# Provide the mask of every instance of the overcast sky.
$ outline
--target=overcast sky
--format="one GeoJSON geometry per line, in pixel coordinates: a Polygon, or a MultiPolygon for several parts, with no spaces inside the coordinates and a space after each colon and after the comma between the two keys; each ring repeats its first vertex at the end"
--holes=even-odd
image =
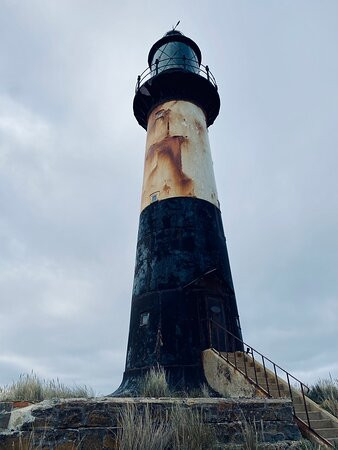
{"type": "Polygon", "coordinates": [[[98,394],[108,394],[118,386],[124,370],[142,182],[145,132],[137,123],[131,110],[136,76],[145,69],[150,46],[181,19],[180,29],[199,44],[204,64],[208,64],[217,79],[222,103],[220,115],[210,130],[210,141],[244,340],[305,381],[310,383],[321,377],[338,376],[337,346],[338,338],[338,59],[338,1],[284,0],[179,1],[51,0],[0,0],[0,384],[6,384],[31,369],[43,377],[58,377],[65,382],[91,385],[98,394]]]}

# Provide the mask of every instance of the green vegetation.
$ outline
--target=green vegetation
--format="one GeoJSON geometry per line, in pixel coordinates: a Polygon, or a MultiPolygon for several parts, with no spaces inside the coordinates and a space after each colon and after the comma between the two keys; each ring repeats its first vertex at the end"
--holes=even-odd
{"type": "Polygon", "coordinates": [[[140,450],[146,449],[153,450],[160,450],[168,448],[169,443],[171,438],[168,427],[168,424],[161,420],[154,420],[152,417],[148,406],[145,407],[141,415],[139,412],[135,404],[129,404],[120,411],[118,442],[121,450],[127,450],[131,449],[140,450]]]}
{"type": "Polygon", "coordinates": [[[314,401],[319,404],[322,408],[326,410],[334,416],[338,417],[338,378],[334,379],[330,376],[328,379],[324,379],[320,380],[313,385],[307,395],[314,401]]]}
{"type": "Polygon", "coordinates": [[[156,367],[150,369],[145,375],[142,380],[140,384],[140,392],[141,396],[146,397],[167,397],[171,396],[171,394],[166,378],[165,370],[161,367],[156,367]]]}
{"type": "MultiPolygon", "coordinates": [[[[150,368],[143,378],[140,383],[140,395],[144,397],[153,397],[157,398],[162,397],[175,397],[208,398],[212,396],[211,390],[208,385],[204,383],[200,387],[187,392],[175,392],[171,391],[167,382],[165,370],[161,367],[150,368]]],[[[255,394],[255,388],[247,382],[242,376],[220,366],[217,371],[217,375],[215,380],[217,391],[222,397],[229,398],[253,398],[255,394]]]]}
{"type": "MultiPolygon", "coordinates": [[[[206,450],[228,448],[228,446],[218,442],[216,428],[205,423],[203,411],[197,407],[193,408],[182,405],[174,405],[162,412],[149,404],[143,405],[132,403],[121,408],[119,418],[118,442],[120,450],[165,450],[169,449],[176,450],[182,449],[189,450],[206,450]]],[[[39,402],[45,399],[60,398],[89,398],[94,396],[94,391],[86,386],[67,387],[58,380],[46,380],[39,378],[35,373],[20,375],[19,380],[0,389],[0,401],[22,401],[39,402]]],[[[220,395],[229,398],[254,397],[255,390],[240,376],[226,368],[220,368],[216,379],[217,389],[220,395]]],[[[333,415],[338,416],[338,379],[328,379],[320,380],[311,387],[308,396],[333,415]]],[[[166,377],[165,371],[161,366],[149,370],[140,383],[140,394],[145,397],[176,397],[182,395],[170,391],[166,377]]],[[[264,432],[262,423],[250,422],[243,417],[240,424],[242,443],[231,447],[249,450],[256,450],[265,448],[268,444],[264,442],[264,432]]],[[[189,397],[203,397],[207,398],[212,395],[209,386],[205,384],[197,389],[183,395],[189,397]]],[[[318,450],[320,445],[304,440],[297,443],[297,448],[307,450],[318,450]]],[[[30,438],[24,442],[20,440],[20,450],[38,448],[33,446],[34,436],[33,430],[30,438]]],[[[74,444],[73,449],[81,448],[80,444],[74,444]]]]}
{"type": "MultiPolygon", "coordinates": [[[[323,450],[324,448],[323,446],[317,443],[312,442],[308,440],[305,439],[299,442],[299,450],[323,450]]],[[[336,449],[338,449],[337,448],[336,444],[333,448],[336,449]]]]}
{"type": "Polygon", "coordinates": [[[256,421],[252,423],[248,421],[244,418],[241,424],[242,435],[243,441],[243,448],[246,450],[258,450],[262,448],[262,443],[264,442],[264,438],[263,423],[260,424],[260,429],[258,429],[256,421]]]}
{"type": "Polygon", "coordinates": [[[167,449],[178,450],[182,449],[189,450],[207,450],[216,448],[217,444],[217,438],[214,430],[205,424],[201,410],[194,410],[177,405],[167,410],[164,416],[160,417],[150,411],[149,406],[144,407],[141,413],[136,404],[131,404],[121,409],[119,422],[120,428],[118,438],[120,450],[163,450],[167,449]]]}
{"type": "MultiPolygon", "coordinates": [[[[214,427],[206,425],[201,410],[188,408],[177,405],[166,411],[165,416],[159,416],[150,410],[149,405],[139,410],[137,404],[129,404],[121,409],[119,422],[120,428],[118,439],[121,450],[158,449],[158,450],[173,449],[195,450],[222,448],[218,442],[216,432],[214,427]]],[[[210,388],[205,384],[195,390],[188,393],[174,393],[170,391],[166,377],[165,371],[161,366],[149,370],[140,383],[140,395],[146,397],[173,397],[177,396],[198,397],[210,397],[210,388]]],[[[254,389],[239,376],[231,372],[225,374],[219,370],[219,391],[221,395],[233,398],[244,397],[253,397],[254,389]]],[[[262,433],[257,431],[256,424],[249,423],[243,418],[241,429],[245,449],[258,449],[262,440],[262,433]]]]}
{"type": "Polygon", "coordinates": [[[211,391],[209,387],[206,383],[203,383],[197,388],[182,393],[181,397],[194,398],[209,398],[213,396],[211,391]]]}
{"type": "Polygon", "coordinates": [[[214,447],[218,444],[215,430],[206,424],[201,410],[197,410],[187,409],[180,406],[173,407],[171,414],[171,427],[173,435],[173,449],[194,449],[199,450],[216,448],[214,447]]]}
{"type": "Polygon", "coordinates": [[[137,404],[130,404],[122,408],[120,413],[118,439],[120,450],[141,450],[145,449],[154,450],[201,450],[224,449],[258,450],[265,448],[264,439],[263,425],[249,422],[244,417],[240,424],[243,444],[232,444],[226,445],[222,444],[218,441],[216,429],[212,426],[206,424],[201,410],[188,408],[181,405],[175,405],[160,416],[156,413],[156,409],[151,410],[149,404],[141,409],[137,404]]]}
{"type": "Polygon", "coordinates": [[[18,381],[14,382],[10,385],[4,387],[0,387],[0,401],[20,401],[39,402],[46,399],[59,398],[87,398],[94,397],[94,393],[92,389],[86,386],[76,386],[70,387],[63,384],[57,379],[48,380],[42,379],[32,372],[31,374],[22,374],[18,381]]]}

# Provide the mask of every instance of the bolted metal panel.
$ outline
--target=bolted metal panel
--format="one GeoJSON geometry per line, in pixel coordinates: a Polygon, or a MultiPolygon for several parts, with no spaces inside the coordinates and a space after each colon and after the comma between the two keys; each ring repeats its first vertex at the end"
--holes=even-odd
{"type": "Polygon", "coordinates": [[[142,192],[141,211],[154,201],[159,201],[174,197],[194,197],[208,201],[219,207],[217,194],[205,115],[201,108],[190,102],[177,100],[166,102],[158,106],[151,112],[148,122],[143,188],[142,192]]]}

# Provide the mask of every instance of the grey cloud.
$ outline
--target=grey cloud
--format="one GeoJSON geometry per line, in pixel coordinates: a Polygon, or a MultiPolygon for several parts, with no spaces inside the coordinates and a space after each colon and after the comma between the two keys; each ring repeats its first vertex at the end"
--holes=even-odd
{"type": "Polygon", "coordinates": [[[133,90],[137,75],[145,68],[148,48],[172,25],[181,19],[183,32],[195,39],[202,48],[204,63],[209,64],[218,81],[222,102],[221,114],[209,134],[244,337],[252,345],[308,382],[331,373],[337,377],[337,217],[337,145],[338,65],[335,56],[337,3],[302,1],[296,3],[236,2],[188,2],[183,9],[181,2],[170,2],[164,14],[156,2],[99,3],[72,1],[45,2],[36,0],[29,3],[4,2],[0,19],[0,179],[0,280],[1,322],[0,383],[8,383],[22,372],[33,370],[46,377],[59,377],[64,381],[90,384],[98,393],[112,392],[121,379],[125,359],[143,167],[145,132],[137,125],[132,113],[133,90]]]}

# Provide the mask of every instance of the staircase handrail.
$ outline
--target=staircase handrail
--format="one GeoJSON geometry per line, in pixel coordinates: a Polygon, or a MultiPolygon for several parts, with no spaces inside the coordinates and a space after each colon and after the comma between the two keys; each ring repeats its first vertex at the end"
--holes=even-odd
{"type": "Polygon", "coordinates": [[[291,374],[286,370],[274,362],[254,348],[253,347],[242,340],[235,335],[220,324],[212,319],[208,319],[208,322],[210,322],[214,324],[233,337],[242,344],[246,347],[250,349],[261,356],[265,360],[269,361],[273,366],[281,370],[282,371],[294,380],[296,381],[306,388],[308,392],[310,389],[306,384],[301,381],[291,374]]]}
{"type": "Polygon", "coordinates": [[[267,393],[269,397],[272,397],[270,393],[269,379],[267,373],[265,361],[267,361],[272,364],[279,397],[281,397],[281,394],[276,367],[286,375],[290,398],[292,402],[294,415],[298,421],[310,430],[323,443],[328,447],[333,447],[333,445],[325,438],[317,433],[315,429],[311,425],[309,413],[304,391],[304,386],[309,392],[309,387],[302,382],[280,366],[268,358],[228,330],[223,326],[211,318],[206,319],[208,326],[209,345],[212,350],[217,352],[220,357],[224,359],[243,374],[248,380],[267,393]],[[220,349],[215,349],[212,340],[213,334],[212,336],[211,327],[213,323],[216,327],[218,344],[219,346],[219,328],[234,338],[240,343],[240,346],[243,350],[244,371],[237,366],[236,350],[233,351],[234,357],[234,361],[229,360],[228,354],[233,352],[228,350],[222,352],[227,354],[225,358],[220,349]],[[300,393],[303,403],[306,416],[306,422],[299,417],[295,409],[294,402],[290,380],[290,378],[296,381],[300,386],[300,393]],[[259,384],[257,375],[256,364],[254,353],[255,353],[261,356],[266,383],[267,391],[259,384]],[[250,354],[249,352],[244,353],[244,347],[251,351],[251,354],[254,369],[255,379],[254,381],[248,374],[245,354],[250,354]]]}
{"type": "MultiPolygon", "coordinates": [[[[309,392],[309,387],[280,366],[278,365],[238,337],[217,322],[210,318],[205,320],[207,320],[209,340],[209,346],[214,349],[216,348],[213,344],[212,339],[213,341],[212,325],[216,326],[217,333],[218,353],[229,363],[242,373],[258,387],[262,388],[261,383],[258,382],[255,354],[261,357],[264,373],[268,397],[271,397],[269,379],[266,367],[266,362],[272,364],[279,397],[281,397],[281,393],[279,377],[277,374],[277,368],[286,376],[286,381],[282,379],[285,382],[287,382],[290,398],[292,402],[293,410],[295,417],[302,422],[312,431],[317,434],[311,425],[309,413],[304,391],[305,387],[309,392]],[[230,362],[228,352],[226,337],[224,338],[224,342],[226,350],[222,352],[226,354],[225,357],[221,352],[219,344],[219,329],[237,340],[240,345],[236,346],[229,352],[234,354],[234,360],[230,362]],[[306,417],[306,422],[301,419],[297,414],[293,397],[296,390],[291,388],[290,378],[298,383],[300,388],[299,389],[306,417]],[[253,364],[255,381],[248,374],[246,357],[245,356],[244,347],[251,351],[251,356],[253,364]],[[244,364],[244,371],[238,367],[237,362],[236,348],[240,347],[244,356],[243,360],[244,364]]],[[[324,437],[319,437],[326,443],[328,442],[324,437]]],[[[249,355],[249,351],[245,352],[249,355]]]]}

